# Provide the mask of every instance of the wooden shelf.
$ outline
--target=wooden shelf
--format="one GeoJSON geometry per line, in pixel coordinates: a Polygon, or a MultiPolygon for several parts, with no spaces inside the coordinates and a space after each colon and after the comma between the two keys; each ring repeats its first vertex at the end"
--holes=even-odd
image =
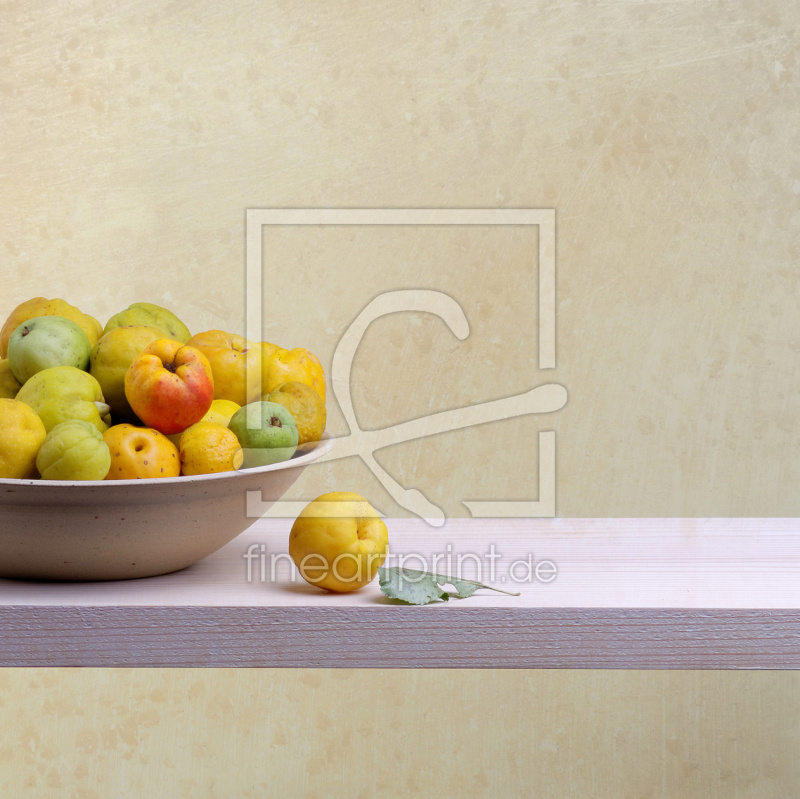
{"type": "MultiPolygon", "coordinates": [[[[330,595],[302,582],[285,558],[290,520],[263,519],[220,551],[183,572],[140,580],[98,583],[43,583],[0,580],[0,666],[138,666],[620,668],[800,668],[800,541],[794,519],[656,519],[450,520],[440,529],[412,519],[388,520],[394,566],[401,556],[419,555],[427,565],[439,554],[438,571],[447,571],[446,556],[454,567],[462,556],[464,577],[477,576],[474,556],[481,559],[484,581],[522,594],[518,598],[484,591],[464,600],[411,608],[383,598],[376,582],[350,595],[330,595]],[[552,582],[526,579],[528,555],[534,564],[549,560],[559,570],[552,582]],[[486,554],[492,544],[497,555],[493,577],[486,554]],[[248,581],[247,550],[253,554],[248,581]],[[515,561],[515,581],[508,576],[515,561]]],[[[539,571],[544,580],[551,575],[547,565],[539,571]]],[[[419,569],[420,560],[409,559],[406,565],[419,569]]]]}

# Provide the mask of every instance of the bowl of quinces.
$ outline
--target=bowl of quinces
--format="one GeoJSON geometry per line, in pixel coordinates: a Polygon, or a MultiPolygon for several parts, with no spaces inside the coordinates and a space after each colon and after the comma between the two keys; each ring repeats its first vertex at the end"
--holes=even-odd
{"type": "Polygon", "coordinates": [[[138,301],[102,323],[63,300],[35,297],[14,308],[0,331],[0,577],[59,580],[108,580],[152,576],[182,569],[211,554],[250,526],[286,492],[307,464],[328,453],[334,442],[326,435],[326,379],[318,358],[304,348],[289,349],[215,329],[193,334],[169,308],[138,301]]]}

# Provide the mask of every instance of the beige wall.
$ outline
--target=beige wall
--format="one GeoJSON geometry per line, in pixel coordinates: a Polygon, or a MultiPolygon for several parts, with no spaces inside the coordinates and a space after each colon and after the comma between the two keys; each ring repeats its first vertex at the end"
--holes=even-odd
{"type": "Polygon", "coordinates": [[[23,670],[0,670],[0,713],[6,722],[0,752],[0,793],[10,799],[44,796],[101,799],[108,797],[297,797],[310,798],[426,796],[485,798],[538,796],[544,799],[781,799],[796,796],[800,779],[797,757],[800,681],[791,673],[698,672],[274,670],[23,670]]]}
{"type": "MultiPolygon", "coordinates": [[[[800,196],[797,11],[787,3],[390,3],[357,10],[353,4],[213,2],[5,2],[0,9],[1,317],[30,295],[60,296],[102,319],[134,301],[154,301],[174,309],[194,331],[243,326],[244,210],[249,207],[554,207],[557,211],[558,369],[543,375],[536,367],[531,231],[288,230],[266,233],[265,339],[317,352],[327,369],[339,334],[369,300],[389,288],[438,288],[459,300],[472,326],[471,338],[458,344],[438,320],[424,316],[383,318],[369,330],[355,363],[353,393],[362,427],[378,427],[446,408],[503,397],[553,378],[569,388],[569,405],[551,418],[558,436],[558,514],[565,516],[740,516],[799,515],[797,426],[800,196]]],[[[461,720],[462,737],[434,735],[491,796],[497,783],[513,796],[519,777],[541,780],[543,795],[605,796],[762,797],[789,795],[799,779],[781,736],[797,725],[797,681],[777,675],[476,674],[448,677],[390,674],[25,672],[4,675],[6,720],[34,707],[9,784],[50,779],[66,729],[85,730],[69,753],[86,757],[52,776],[66,786],[89,775],[95,781],[78,796],[108,795],[99,781],[117,755],[132,766],[142,756],[185,795],[210,795],[228,758],[248,759],[244,772],[227,780],[264,779],[252,737],[235,754],[223,720],[253,691],[252,719],[280,718],[290,742],[296,718],[331,722],[330,689],[344,687],[373,710],[349,730],[353,746],[376,747],[382,709],[412,688],[419,703],[475,690],[506,707],[513,720],[487,751],[473,722],[461,720]],[[165,730],[194,720],[214,731],[204,740],[184,725],[184,746],[165,730]],[[96,706],[96,679],[118,699],[117,711],[96,706]],[[530,762],[518,730],[530,722],[537,759],[530,762]],[[168,718],[159,691],[172,698],[168,718]],[[632,697],[639,713],[618,706],[632,697]],[[366,679],[366,698],[353,690],[366,679]]],[[[378,458],[389,471],[455,515],[466,514],[460,499],[532,499],[536,432],[552,422],[531,416],[396,446],[378,458]]],[[[334,488],[363,492],[388,514],[402,514],[363,465],[354,459],[307,471],[292,496],[305,499],[334,488]]],[[[414,773],[442,780],[441,763],[411,729],[391,736],[383,772],[410,781],[414,773]]],[[[323,795],[324,774],[299,776],[307,796],[323,795]]],[[[336,760],[341,732],[327,738],[316,728],[314,740],[336,760]]],[[[344,420],[331,396],[329,429],[344,434],[344,420]]],[[[293,748],[291,774],[304,774],[302,749],[293,748]]]]}
{"type": "MultiPolygon", "coordinates": [[[[435,411],[507,396],[554,378],[570,390],[568,406],[558,414],[497,423],[387,448],[379,459],[399,481],[419,488],[450,515],[467,515],[461,500],[535,498],[536,431],[554,426],[558,435],[558,513],[567,516],[761,516],[798,514],[796,396],[800,173],[793,137],[800,122],[792,12],[785,4],[447,4],[342,9],[322,3],[143,3],[6,3],[2,9],[0,87],[3,119],[2,314],[33,294],[64,297],[103,320],[132,301],[155,301],[173,308],[195,332],[214,327],[241,331],[244,307],[244,212],[247,207],[553,207],[557,210],[558,369],[539,373],[535,361],[535,230],[272,229],[265,232],[264,338],[289,346],[308,346],[328,368],[338,337],[369,300],[391,288],[434,288],[459,301],[471,325],[471,338],[459,344],[437,318],[422,314],[381,319],[368,333],[354,368],[354,398],[362,427],[380,427],[435,411]]],[[[359,460],[308,470],[292,496],[308,499],[331,487],[363,491],[388,514],[403,514],[359,460]]],[[[342,435],[346,425],[332,397],[329,429],[342,435]]]]}

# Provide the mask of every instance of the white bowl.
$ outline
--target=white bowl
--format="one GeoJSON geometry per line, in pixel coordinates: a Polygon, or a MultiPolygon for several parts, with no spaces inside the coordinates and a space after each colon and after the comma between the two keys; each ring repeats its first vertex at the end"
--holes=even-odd
{"type": "Polygon", "coordinates": [[[72,581],[129,579],[164,574],[182,569],[215,552],[257,521],[258,516],[247,514],[247,492],[256,491],[251,507],[258,507],[259,514],[279,500],[307,465],[331,451],[335,440],[325,436],[311,451],[297,453],[292,459],[274,465],[208,475],[136,480],[64,481],[0,479],[0,577],[72,581]]]}

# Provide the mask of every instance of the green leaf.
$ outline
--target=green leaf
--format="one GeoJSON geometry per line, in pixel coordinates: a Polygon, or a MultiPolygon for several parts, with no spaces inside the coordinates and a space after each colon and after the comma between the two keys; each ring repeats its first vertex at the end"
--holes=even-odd
{"type": "Polygon", "coordinates": [[[439,600],[446,601],[452,598],[466,598],[472,595],[479,589],[486,589],[513,596],[520,596],[519,592],[515,593],[505,591],[474,581],[455,578],[448,575],[427,572],[401,567],[379,567],[379,583],[381,591],[389,598],[400,600],[410,604],[422,605],[439,600]],[[446,591],[442,588],[447,585],[453,586],[456,591],[446,591]]]}

